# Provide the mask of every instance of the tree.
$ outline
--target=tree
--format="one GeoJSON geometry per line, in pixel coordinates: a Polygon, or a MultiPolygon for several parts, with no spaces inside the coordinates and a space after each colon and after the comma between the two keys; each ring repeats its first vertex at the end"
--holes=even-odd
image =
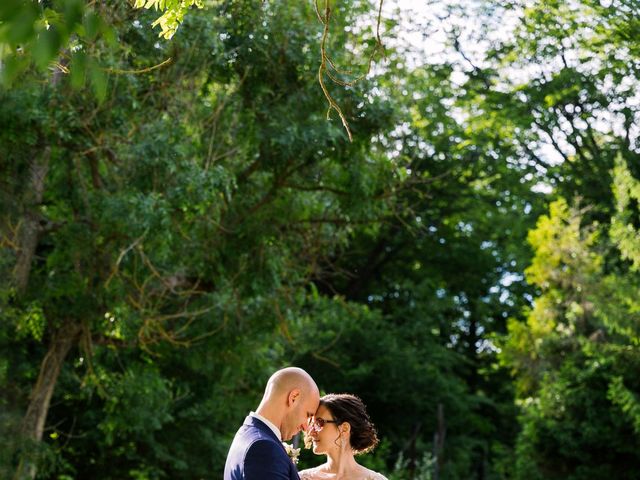
{"type": "Polygon", "coordinates": [[[605,245],[595,228],[582,225],[583,214],[562,200],[552,204],[550,216],[543,216],[529,238],[537,252],[527,277],[543,290],[525,324],[511,321],[503,358],[515,371],[523,410],[522,419],[523,429],[518,441],[517,478],[597,478],[603,475],[631,478],[630,467],[637,463],[638,438],[633,421],[638,388],[633,372],[639,361],[636,349],[638,334],[633,306],[638,279],[636,274],[618,271],[606,274],[603,256],[605,245]]]}
{"type": "MultiPolygon", "coordinates": [[[[4,343],[23,366],[5,377],[19,404],[29,406],[21,427],[24,437],[50,445],[48,461],[29,455],[33,445],[15,445],[23,454],[16,478],[54,474],[95,476],[97,471],[116,477],[131,475],[162,476],[166,472],[207,475],[221,464],[232,426],[217,421],[202,430],[206,445],[191,449],[192,438],[171,446],[189,458],[169,451],[163,432],[180,419],[187,425],[206,425],[211,405],[209,382],[229,395],[247,395],[244,384],[251,375],[233,375],[234,367],[256,375],[283,363],[281,355],[268,347],[285,327],[277,312],[289,307],[291,297],[305,292],[305,281],[316,259],[347,239],[353,222],[374,222],[385,201],[372,198],[367,209],[361,209],[362,186],[381,178],[384,166],[368,157],[368,140],[384,122],[388,108],[382,101],[359,106],[346,94],[343,108],[359,138],[348,146],[340,127],[323,121],[324,101],[310,72],[315,62],[308,30],[317,20],[308,6],[275,6],[262,10],[253,2],[233,2],[192,16],[189,35],[170,44],[156,44],[151,32],[142,30],[127,5],[112,10],[106,18],[119,40],[117,46],[97,42],[92,51],[106,73],[102,104],[89,93],[72,89],[73,78],[41,85],[48,72],[24,70],[24,83],[2,92],[2,157],[8,195],[3,203],[3,266],[15,273],[3,296],[4,343]],[[38,174],[42,194],[34,199],[23,182],[34,152],[45,152],[48,166],[38,174]],[[27,250],[21,238],[36,230],[30,261],[20,260],[27,250]],[[169,57],[172,63],[145,75],[143,66],[161,64],[169,57]],[[255,348],[263,358],[252,366],[246,352],[255,348]],[[109,462],[112,451],[122,452],[122,462],[109,462]],[[205,360],[212,370],[198,371],[199,360],[205,360]],[[182,380],[179,364],[190,373],[182,380]],[[197,452],[215,450],[215,458],[197,452]],[[93,439],[84,445],[77,435],[93,439]],[[16,329],[23,337],[11,339],[16,329]]],[[[242,400],[219,406],[223,419],[244,409],[242,400]]],[[[253,382],[251,394],[261,387],[253,382]]]]}

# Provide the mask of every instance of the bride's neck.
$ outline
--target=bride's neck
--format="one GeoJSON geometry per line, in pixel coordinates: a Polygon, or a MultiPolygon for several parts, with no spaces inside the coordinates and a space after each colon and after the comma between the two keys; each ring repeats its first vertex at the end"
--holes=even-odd
{"type": "Polygon", "coordinates": [[[335,452],[327,453],[327,468],[330,473],[336,474],[337,478],[341,478],[345,474],[354,470],[358,465],[351,451],[341,451],[335,452]]]}

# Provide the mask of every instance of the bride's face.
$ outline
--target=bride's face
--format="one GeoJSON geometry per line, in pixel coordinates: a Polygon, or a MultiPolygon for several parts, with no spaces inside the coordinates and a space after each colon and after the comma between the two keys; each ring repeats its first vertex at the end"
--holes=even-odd
{"type": "Polygon", "coordinates": [[[311,438],[313,451],[316,454],[325,454],[334,449],[339,450],[340,440],[339,442],[340,432],[336,423],[329,423],[336,420],[326,406],[321,405],[317,410],[315,415],[316,423],[309,429],[308,434],[311,438]],[[318,425],[323,424],[321,428],[318,425]]]}

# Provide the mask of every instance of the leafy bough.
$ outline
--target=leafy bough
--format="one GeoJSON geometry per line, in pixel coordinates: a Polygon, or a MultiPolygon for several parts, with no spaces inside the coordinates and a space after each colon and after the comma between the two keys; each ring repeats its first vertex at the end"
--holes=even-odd
{"type": "MultiPolygon", "coordinates": [[[[375,44],[368,58],[366,69],[362,74],[354,76],[352,72],[340,69],[332,59],[327,52],[327,42],[329,35],[330,20],[332,11],[329,0],[324,0],[324,4],[321,8],[319,0],[314,0],[314,6],[318,19],[323,27],[320,49],[321,55],[318,73],[318,81],[328,103],[327,118],[329,120],[332,109],[336,111],[344,127],[350,141],[352,141],[352,133],[347,119],[342,109],[331,94],[325,83],[325,78],[338,85],[345,87],[350,87],[367,76],[370,72],[373,61],[377,53],[385,54],[380,35],[380,28],[382,13],[383,0],[379,0],[378,7],[375,37],[375,44]],[[351,76],[351,80],[343,80],[337,75],[351,76]]],[[[159,36],[169,40],[173,37],[191,7],[204,8],[204,0],[135,0],[134,8],[154,9],[164,13],[152,23],[153,27],[160,26],[159,36]]]]}

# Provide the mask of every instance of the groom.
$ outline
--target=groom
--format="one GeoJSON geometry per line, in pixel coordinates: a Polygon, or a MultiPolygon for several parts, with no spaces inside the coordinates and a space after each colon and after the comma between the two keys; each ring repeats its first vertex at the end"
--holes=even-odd
{"type": "Polygon", "coordinates": [[[275,372],[269,379],[261,402],[256,411],[249,414],[235,436],[227,457],[223,480],[299,480],[296,467],[288,456],[282,444],[282,440],[289,440],[301,430],[306,430],[308,420],[314,415],[319,403],[319,390],[311,376],[300,368],[290,367],[275,372]]]}

